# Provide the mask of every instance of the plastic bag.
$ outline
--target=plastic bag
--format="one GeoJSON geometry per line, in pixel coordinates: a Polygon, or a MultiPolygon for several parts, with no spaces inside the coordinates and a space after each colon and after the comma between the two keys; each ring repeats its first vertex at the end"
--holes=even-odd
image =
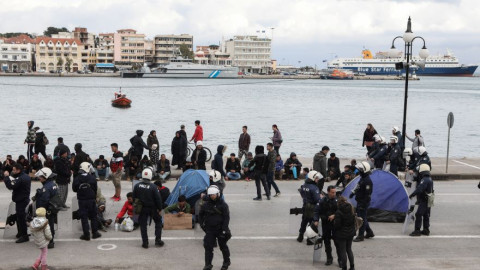
{"type": "Polygon", "coordinates": [[[132,219],[130,217],[126,217],[122,222],[120,226],[120,229],[123,231],[129,232],[133,231],[134,227],[134,223],[132,219]]]}

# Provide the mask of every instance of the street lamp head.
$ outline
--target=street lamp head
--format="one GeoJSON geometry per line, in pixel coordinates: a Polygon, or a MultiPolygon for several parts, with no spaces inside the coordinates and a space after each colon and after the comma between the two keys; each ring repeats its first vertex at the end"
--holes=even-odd
{"type": "Polygon", "coordinates": [[[415,37],[411,29],[411,18],[409,17],[407,25],[407,29],[404,34],[403,36],[403,40],[407,43],[411,43],[415,37]]]}
{"type": "Polygon", "coordinates": [[[427,46],[423,46],[423,47],[419,52],[419,56],[423,59],[424,59],[428,58],[429,54],[429,52],[427,48],[425,47],[427,46]]]}

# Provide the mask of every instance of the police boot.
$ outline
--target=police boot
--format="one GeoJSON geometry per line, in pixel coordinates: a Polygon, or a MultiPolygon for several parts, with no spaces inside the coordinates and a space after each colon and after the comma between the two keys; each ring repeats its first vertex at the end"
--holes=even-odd
{"type": "Polygon", "coordinates": [[[307,238],[306,245],[309,246],[314,245],[314,242],[312,240],[308,239],[307,238]]]}
{"type": "Polygon", "coordinates": [[[150,248],[149,247],[148,241],[147,243],[144,243],[142,244],[142,248],[146,249],[150,248]]]}
{"type": "Polygon", "coordinates": [[[430,235],[430,233],[429,229],[425,229],[421,231],[422,236],[423,235],[428,236],[430,235]]]}
{"type": "Polygon", "coordinates": [[[90,235],[88,234],[82,234],[80,237],[80,239],[86,241],[90,241],[90,235]]]}
{"type": "Polygon", "coordinates": [[[204,270],[212,270],[213,269],[213,265],[209,264],[211,265],[205,265],[203,269],[204,270]]]}
{"type": "Polygon", "coordinates": [[[360,242],[364,241],[364,236],[362,235],[360,235],[356,237],[353,241],[354,242],[360,242]]]}
{"type": "Polygon", "coordinates": [[[368,230],[365,236],[366,239],[369,239],[374,237],[375,236],[372,230],[368,230]]]}
{"type": "Polygon", "coordinates": [[[304,238],[304,234],[302,233],[300,233],[297,239],[297,241],[301,243],[302,242],[304,238]]]}
{"type": "Polygon", "coordinates": [[[29,240],[29,239],[28,235],[25,235],[21,236],[17,241],[16,239],[16,243],[21,243],[28,242],[29,240]]]}
{"type": "Polygon", "coordinates": [[[350,270],[355,270],[354,265],[351,265],[349,269],[350,270]]]}
{"type": "Polygon", "coordinates": [[[94,232],[92,235],[92,238],[95,239],[100,238],[102,235],[97,231],[98,232],[94,232]]]}
{"type": "Polygon", "coordinates": [[[155,241],[155,245],[161,247],[165,246],[164,245],[164,242],[160,239],[162,238],[157,238],[155,241]]]}
{"type": "Polygon", "coordinates": [[[413,231],[410,235],[410,236],[415,237],[421,236],[421,231],[420,230],[417,230],[413,231]]]}
{"type": "Polygon", "coordinates": [[[228,261],[224,261],[222,266],[221,269],[222,270],[227,270],[229,267],[231,263],[229,259],[228,261]]]}
{"type": "Polygon", "coordinates": [[[55,245],[54,241],[52,240],[54,239],[50,240],[49,244],[48,245],[48,249],[53,249],[55,245]]]}
{"type": "Polygon", "coordinates": [[[327,254],[327,259],[325,264],[326,266],[334,264],[333,263],[333,258],[330,253],[330,255],[327,254]]]}

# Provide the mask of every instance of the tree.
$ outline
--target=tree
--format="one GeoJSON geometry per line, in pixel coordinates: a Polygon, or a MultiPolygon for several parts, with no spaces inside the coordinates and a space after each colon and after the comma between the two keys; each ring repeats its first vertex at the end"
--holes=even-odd
{"type": "Polygon", "coordinates": [[[5,33],[0,33],[0,37],[9,38],[20,36],[20,35],[24,34],[30,37],[30,38],[34,38],[33,37],[32,35],[28,33],[18,32],[9,32],[5,33]]]}
{"type": "Polygon", "coordinates": [[[71,72],[71,66],[73,62],[73,59],[72,59],[68,57],[66,59],[66,65],[65,63],[66,67],[66,70],[69,72],[71,72]]]}
{"type": "Polygon", "coordinates": [[[63,58],[59,57],[57,61],[57,70],[61,70],[63,66],[64,63],[63,58]]]}
{"type": "Polygon", "coordinates": [[[181,44],[179,48],[180,52],[182,57],[188,59],[192,59],[194,58],[194,54],[191,50],[187,44],[181,44]]]}
{"type": "Polygon", "coordinates": [[[60,32],[69,32],[67,28],[63,27],[61,28],[51,27],[53,26],[49,27],[42,33],[46,36],[51,37],[53,33],[54,34],[58,34],[60,32]]]}

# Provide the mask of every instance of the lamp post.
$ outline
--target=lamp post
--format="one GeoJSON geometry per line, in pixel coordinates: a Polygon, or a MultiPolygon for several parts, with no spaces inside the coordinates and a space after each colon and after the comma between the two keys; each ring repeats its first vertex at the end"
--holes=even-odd
{"type": "Polygon", "coordinates": [[[400,62],[395,64],[396,70],[401,70],[405,69],[405,83],[404,106],[403,120],[402,131],[402,152],[405,147],[406,119],[407,111],[408,89],[408,85],[410,68],[411,64],[416,65],[420,67],[425,68],[425,59],[429,56],[429,52],[425,45],[425,41],[422,37],[414,35],[411,28],[411,17],[408,18],[407,28],[403,36],[398,36],[394,38],[392,42],[392,46],[388,55],[393,58],[398,56],[399,52],[394,45],[396,39],[401,38],[405,41],[405,50],[404,57],[407,62],[400,62]],[[410,62],[413,58],[413,42],[417,38],[423,40],[423,46],[419,53],[420,58],[424,61],[414,61],[410,62]]]}

